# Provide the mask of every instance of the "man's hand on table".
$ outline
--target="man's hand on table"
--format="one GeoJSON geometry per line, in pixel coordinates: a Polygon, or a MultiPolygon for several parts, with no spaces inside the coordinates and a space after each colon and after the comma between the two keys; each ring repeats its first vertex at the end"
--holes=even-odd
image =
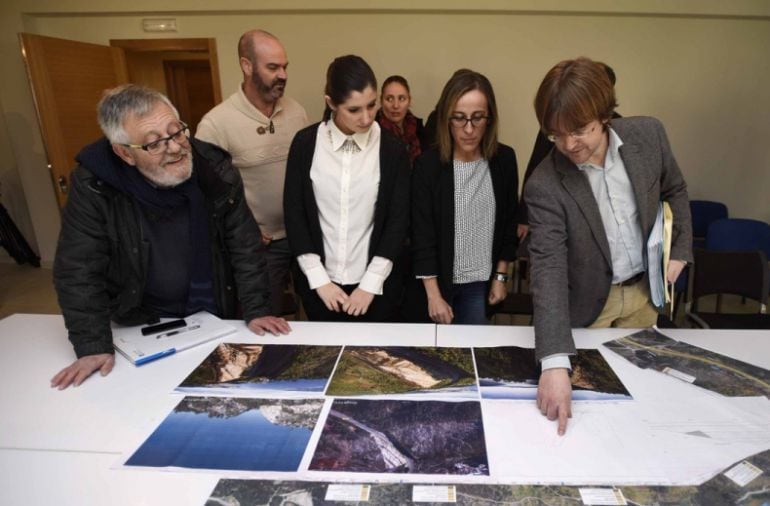
{"type": "Polygon", "coordinates": [[[288,323],[284,318],[272,316],[266,316],[253,319],[248,323],[248,328],[254,333],[261,336],[268,332],[275,336],[290,334],[291,329],[288,323]]]}
{"type": "Polygon", "coordinates": [[[558,435],[564,435],[566,431],[567,419],[571,417],[571,396],[572,392],[570,379],[568,369],[562,368],[546,369],[542,372],[539,380],[537,396],[537,406],[541,413],[550,420],[558,420],[558,435]]]}
{"type": "Polygon", "coordinates": [[[65,389],[71,385],[77,387],[98,369],[102,377],[108,375],[114,367],[115,359],[113,354],[98,354],[85,356],[78,359],[69,366],[63,369],[54,376],[51,380],[51,387],[61,390],[65,389]]]}

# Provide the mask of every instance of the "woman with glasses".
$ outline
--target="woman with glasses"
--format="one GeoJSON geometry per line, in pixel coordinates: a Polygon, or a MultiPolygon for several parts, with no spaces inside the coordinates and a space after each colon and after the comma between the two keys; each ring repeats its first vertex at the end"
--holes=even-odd
{"type": "Polygon", "coordinates": [[[383,129],[387,129],[408,146],[411,163],[427,148],[423,123],[422,119],[417,117],[410,111],[411,99],[409,84],[405,78],[399,75],[392,75],[383,82],[380,95],[381,107],[376,116],[376,120],[383,129]]]}
{"type": "Polygon", "coordinates": [[[387,321],[392,319],[401,291],[399,276],[391,275],[396,257],[401,251],[407,232],[409,213],[409,177],[410,165],[407,151],[398,139],[375,122],[377,85],[373,71],[361,57],[350,55],[336,58],[328,67],[325,94],[326,109],[323,121],[297,132],[289,152],[284,193],[284,208],[287,236],[292,254],[300,270],[295,269],[295,284],[309,319],[325,321],[387,321]]]}
{"type": "Polygon", "coordinates": [[[517,242],[514,216],[517,204],[518,179],[516,158],[513,148],[497,142],[498,118],[494,93],[488,78],[476,72],[470,71],[456,74],[445,85],[437,109],[437,146],[417,159],[413,175],[412,210],[412,239],[415,274],[422,279],[427,296],[430,319],[438,323],[486,324],[486,304],[495,305],[505,298],[509,262],[515,259],[517,242]]]}

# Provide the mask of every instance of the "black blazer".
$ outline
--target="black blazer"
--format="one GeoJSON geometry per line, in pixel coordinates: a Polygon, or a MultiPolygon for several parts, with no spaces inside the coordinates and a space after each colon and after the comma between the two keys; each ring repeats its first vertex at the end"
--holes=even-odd
{"type": "MultiPolygon", "coordinates": [[[[374,224],[369,247],[368,261],[379,255],[394,262],[403,247],[409,224],[410,163],[406,147],[391,132],[381,129],[380,144],[380,180],[374,214],[374,224]]],[[[299,131],[293,139],[288,155],[284,193],[284,215],[287,237],[291,253],[294,258],[302,254],[315,253],[325,262],[325,254],[317,204],[310,175],[319,122],[299,131]]]]}
{"type": "MultiPolygon", "coordinates": [[[[454,255],[455,223],[453,163],[441,163],[438,151],[432,148],[416,160],[412,178],[412,238],[414,274],[418,276],[438,275],[438,281],[443,297],[447,296],[452,283],[454,255]]],[[[515,216],[517,207],[518,181],[517,161],[514,150],[507,145],[499,144],[497,154],[489,160],[489,165],[496,205],[493,245],[493,269],[499,260],[513,261],[516,257],[517,242],[515,216]]]]}

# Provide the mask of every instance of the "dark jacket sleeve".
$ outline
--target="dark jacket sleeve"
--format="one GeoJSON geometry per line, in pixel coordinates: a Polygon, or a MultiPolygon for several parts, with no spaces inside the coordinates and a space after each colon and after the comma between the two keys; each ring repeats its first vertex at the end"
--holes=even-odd
{"type": "Polygon", "coordinates": [[[498,194],[502,196],[503,209],[498,218],[502,221],[499,231],[501,244],[498,256],[494,260],[495,264],[501,260],[512,261],[516,259],[518,240],[516,232],[516,216],[519,205],[518,198],[518,170],[515,152],[510,146],[500,145],[498,152],[498,162],[503,175],[502,180],[504,186],[498,194]]]}
{"type": "Polygon", "coordinates": [[[440,205],[436,201],[439,197],[439,179],[440,163],[437,151],[429,150],[415,160],[415,164],[412,174],[412,190],[411,203],[412,225],[412,246],[414,274],[418,276],[436,276],[440,275],[439,254],[439,238],[440,230],[437,216],[434,210],[440,205]]]}
{"type": "MultiPolygon", "coordinates": [[[[319,251],[313,240],[313,233],[311,233],[312,222],[309,218],[311,213],[317,214],[314,196],[305,194],[310,190],[309,174],[315,145],[315,138],[318,128],[318,122],[298,132],[293,139],[289,152],[287,161],[283,200],[285,228],[292,257],[308,253],[318,254],[324,261],[324,251],[319,251]]],[[[315,231],[316,237],[321,237],[320,229],[315,231]]]]}
{"type": "Polygon", "coordinates": [[[391,174],[389,183],[392,187],[379,192],[375,210],[375,226],[381,222],[382,233],[373,232],[373,236],[380,237],[374,247],[372,256],[378,256],[386,258],[394,262],[401,253],[408,233],[410,217],[409,207],[410,191],[410,162],[407,148],[389,132],[382,130],[380,163],[389,165],[388,170],[391,174]]]}
{"type": "Polygon", "coordinates": [[[99,193],[94,189],[89,188],[89,182],[94,179],[86,169],[79,167],[72,172],[70,193],[62,217],[62,224],[54,263],[53,278],[64,320],[77,357],[105,353],[114,353],[110,323],[110,298],[107,285],[112,243],[117,244],[117,238],[109,237],[106,207],[99,193]]]}
{"type": "Polygon", "coordinates": [[[243,183],[238,171],[231,167],[227,178],[232,181],[233,187],[230,198],[230,205],[223,220],[224,226],[225,241],[231,264],[244,319],[247,323],[255,318],[265,316],[270,313],[268,276],[264,245],[261,240],[261,232],[245,200],[243,183]]]}
{"type": "Polygon", "coordinates": [[[674,157],[663,125],[657,120],[653,119],[656,131],[658,135],[662,155],[661,194],[661,201],[668,201],[673,214],[673,223],[671,253],[671,259],[682,260],[688,262],[693,262],[692,245],[692,228],[690,207],[686,184],[679,167],[674,157]]]}
{"type": "Polygon", "coordinates": [[[536,358],[538,362],[545,357],[558,353],[575,354],[575,347],[571,332],[569,292],[567,219],[564,208],[549,189],[549,184],[553,180],[543,177],[533,177],[524,189],[529,208],[529,218],[532,232],[530,236],[529,250],[531,262],[531,290],[533,294],[536,358]]]}
{"type": "Polygon", "coordinates": [[[526,169],[522,183],[522,193],[517,212],[516,222],[519,224],[528,224],[528,219],[526,203],[524,193],[524,187],[534,171],[540,163],[548,154],[553,147],[553,145],[539,129],[534,146],[529,160],[526,169]]]}

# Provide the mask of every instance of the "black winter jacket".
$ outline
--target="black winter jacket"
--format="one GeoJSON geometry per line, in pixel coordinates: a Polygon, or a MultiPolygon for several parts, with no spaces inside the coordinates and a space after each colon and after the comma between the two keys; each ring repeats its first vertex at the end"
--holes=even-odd
{"type": "MultiPolygon", "coordinates": [[[[127,325],[136,325],[157,320],[157,315],[142,305],[150,244],[143,238],[139,206],[132,196],[119,190],[93,173],[108,174],[103,165],[94,169],[93,164],[114,164],[106,170],[126,170],[126,166],[112,151],[108,140],[103,139],[83,150],[78,158],[82,163],[72,172],[70,193],[64,210],[54,266],[54,282],[70,340],[78,357],[95,354],[113,352],[110,320],[127,325]],[[98,153],[90,157],[83,153],[98,153]]],[[[220,317],[232,319],[242,315],[246,321],[268,314],[269,305],[267,273],[260,231],[245,201],[242,181],[238,172],[232,167],[230,154],[213,145],[196,139],[189,139],[195,154],[195,168],[207,208],[213,276],[214,295],[220,317]]]]}

